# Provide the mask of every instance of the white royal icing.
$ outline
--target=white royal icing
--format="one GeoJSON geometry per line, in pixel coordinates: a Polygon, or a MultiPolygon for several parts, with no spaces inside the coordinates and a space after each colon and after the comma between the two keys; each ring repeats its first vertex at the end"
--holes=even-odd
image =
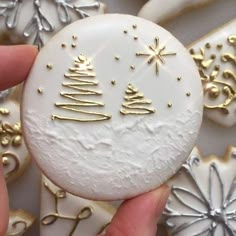
{"type": "Polygon", "coordinates": [[[116,210],[110,205],[106,203],[90,201],[72,195],[57,187],[53,184],[46,178],[42,176],[41,198],[40,236],[45,236],[52,235],[63,236],[67,235],[74,236],[84,235],[89,236],[93,236],[103,232],[109,224],[116,210]]]}
{"type": "Polygon", "coordinates": [[[205,37],[194,43],[189,47],[190,51],[198,66],[201,76],[205,93],[204,100],[205,107],[204,116],[217,123],[226,127],[230,127],[236,124],[236,20],[233,21],[224,26],[205,37]]]}
{"type": "Polygon", "coordinates": [[[31,44],[37,45],[40,47],[44,45],[52,36],[66,25],[76,20],[95,15],[100,14],[104,14],[105,9],[105,5],[99,1],[95,0],[0,0],[0,34],[4,32],[10,32],[16,34],[24,40],[31,44]]]}
{"type": "Polygon", "coordinates": [[[183,12],[187,9],[189,9],[201,6],[206,4],[212,1],[213,0],[160,0],[149,0],[142,8],[138,14],[138,16],[147,19],[156,23],[159,23],[167,21],[175,16],[177,16],[183,12]]]}
{"type": "Polygon", "coordinates": [[[171,188],[171,194],[167,205],[163,215],[170,235],[186,236],[193,235],[203,235],[224,236],[235,235],[236,200],[236,176],[235,172],[236,156],[236,147],[230,147],[226,153],[224,159],[217,157],[213,155],[207,158],[202,157],[197,148],[194,149],[189,158],[177,175],[168,183],[171,188]]]}
{"type": "Polygon", "coordinates": [[[196,139],[202,119],[202,89],[197,70],[191,58],[186,50],[169,32],[150,22],[137,17],[121,15],[107,15],[89,18],[71,25],[57,35],[40,53],[26,83],[23,98],[22,115],[26,140],[31,153],[46,176],[67,191],[86,198],[105,200],[129,198],[158,187],[177,171],[191,151],[196,139]],[[89,86],[81,85],[87,81],[97,81],[98,84],[89,86]],[[78,119],[89,119],[89,122],[79,122],[78,119]],[[104,105],[90,107],[96,103],[104,103],[104,105]],[[103,119],[103,121],[91,121],[94,119],[103,119]],[[94,91],[101,91],[95,95],[94,91]],[[90,78],[85,77],[90,74],[90,78]]]}

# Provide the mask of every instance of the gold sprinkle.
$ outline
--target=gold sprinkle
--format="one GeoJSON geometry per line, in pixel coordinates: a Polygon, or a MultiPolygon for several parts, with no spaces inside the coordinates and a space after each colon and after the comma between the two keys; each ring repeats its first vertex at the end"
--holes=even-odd
{"type": "Polygon", "coordinates": [[[67,47],[66,46],[66,43],[62,43],[61,46],[63,48],[67,47]]]}
{"type": "Polygon", "coordinates": [[[74,43],[72,43],[71,46],[73,48],[75,48],[77,45],[74,43]]]}
{"type": "Polygon", "coordinates": [[[167,105],[169,109],[170,108],[174,105],[173,104],[169,102],[167,105]]]}
{"type": "Polygon", "coordinates": [[[135,66],[133,65],[132,65],[129,67],[133,70],[135,70],[135,66]]]}
{"type": "Polygon", "coordinates": [[[132,27],[134,28],[132,29],[136,29],[137,27],[137,25],[135,23],[132,27]]]}
{"type": "Polygon", "coordinates": [[[211,57],[211,59],[214,59],[212,60],[216,59],[216,55],[214,54],[212,54],[211,57]]]}
{"type": "Polygon", "coordinates": [[[120,57],[119,56],[115,56],[115,60],[120,60],[120,57]]]}
{"type": "Polygon", "coordinates": [[[138,40],[138,37],[136,36],[134,36],[134,40],[138,40]]]}
{"type": "Polygon", "coordinates": [[[188,92],[187,91],[186,96],[190,97],[192,95],[190,94],[192,93],[188,92]]]}
{"type": "Polygon", "coordinates": [[[178,77],[177,80],[180,81],[183,79],[180,77],[178,77]]]}
{"type": "Polygon", "coordinates": [[[129,32],[126,30],[124,30],[124,33],[127,34],[129,32]]]}
{"type": "Polygon", "coordinates": [[[189,50],[190,54],[192,54],[192,56],[195,52],[193,48],[189,50]]]}
{"type": "Polygon", "coordinates": [[[205,46],[208,50],[209,49],[211,48],[211,44],[210,43],[206,43],[205,46]]]}
{"type": "Polygon", "coordinates": [[[72,38],[73,40],[77,40],[79,38],[75,35],[73,35],[72,38]]]}
{"type": "Polygon", "coordinates": [[[43,93],[43,89],[42,88],[38,88],[38,93],[41,94],[43,93]]]}
{"type": "Polygon", "coordinates": [[[221,50],[223,48],[223,44],[217,44],[217,49],[221,50]]]}
{"type": "Polygon", "coordinates": [[[53,65],[49,63],[48,63],[46,67],[48,68],[46,69],[52,70],[53,69],[53,65]]]}
{"type": "Polygon", "coordinates": [[[112,80],[111,83],[112,85],[116,85],[116,81],[114,80],[112,80]]]}

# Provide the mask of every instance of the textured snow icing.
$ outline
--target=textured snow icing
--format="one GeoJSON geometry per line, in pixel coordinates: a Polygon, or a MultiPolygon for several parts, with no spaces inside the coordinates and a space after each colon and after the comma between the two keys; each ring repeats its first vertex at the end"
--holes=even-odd
{"type": "Polygon", "coordinates": [[[76,193],[79,188],[83,195],[99,198],[113,199],[115,191],[122,198],[126,198],[132,196],[151,190],[161,184],[176,172],[185,160],[189,154],[196,138],[201,121],[201,113],[189,110],[176,117],[164,121],[160,121],[145,117],[145,123],[143,117],[139,117],[122,122],[118,122],[103,123],[95,129],[89,129],[88,132],[81,132],[81,129],[75,129],[75,125],[72,121],[64,123],[51,121],[50,119],[40,116],[36,111],[30,110],[25,115],[24,124],[27,141],[29,148],[33,154],[37,155],[36,160],[46,175],[58,185],[64,187],[67,191],[76,193]],[[100,190],[104,188],[104,192],[100,190]]]}

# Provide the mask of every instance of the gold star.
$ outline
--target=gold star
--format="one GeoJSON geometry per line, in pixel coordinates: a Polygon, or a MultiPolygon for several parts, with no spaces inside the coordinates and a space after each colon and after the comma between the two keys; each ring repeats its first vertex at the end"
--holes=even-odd
{"type": "Polygon", "coordinates": [[[136,56],[147,56],[149,57],[148,64],[152,64],[154,61],[156,69],[156,73],[158,76],[159,71],[159,67],[160,63],[165,64],[165,60],[164,57],[169,56],[173,56],[177,54],[173,52],[167,52],[165,51],[166,47],[164,46],[161,47],[159,43],[159,39],[157,36],[155,39],[155,45],[150,45],[148,46],[149,50],[149,52],[146,52],[136,53],[136,56]]]}

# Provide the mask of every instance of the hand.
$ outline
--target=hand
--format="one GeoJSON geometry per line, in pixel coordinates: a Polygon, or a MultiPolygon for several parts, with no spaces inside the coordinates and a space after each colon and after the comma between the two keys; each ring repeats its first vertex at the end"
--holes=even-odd
{"type": "MultiPolygon", "coordinates": [[[[27,78],[27,76],[37,54],[38,49],[37,51],[36,47],[30,46],[0,46],[0,91],[7,89],[18,84],[27,78]]],[[[8,217],[9,211],[8,202],[7,191],[3,175],[1,158],[0,161],[0,236],[5,235],[7,229],[8,221],[8,217]]]]}
{"type": "MultiPolygon", "coordinates": [[[[165,206],[169,193],[168,187],[163,186],[158,189],[135,198],[124,202],[118,210],[107,230],[106,236],[155,236],[157,228],[157,220],[160,216],[165,206]]],[[[0,46],[0,90],[4,90],[8,88],[16,85],[26,79],[28,74],[37,54],[37,49],[32,46],[0,46]]],[[[4,235],[7,229],[9,209],[8,204],[8,200],[6,187],[2,171],[2,166],[0,160],[0,235],[4,235]]]]}

